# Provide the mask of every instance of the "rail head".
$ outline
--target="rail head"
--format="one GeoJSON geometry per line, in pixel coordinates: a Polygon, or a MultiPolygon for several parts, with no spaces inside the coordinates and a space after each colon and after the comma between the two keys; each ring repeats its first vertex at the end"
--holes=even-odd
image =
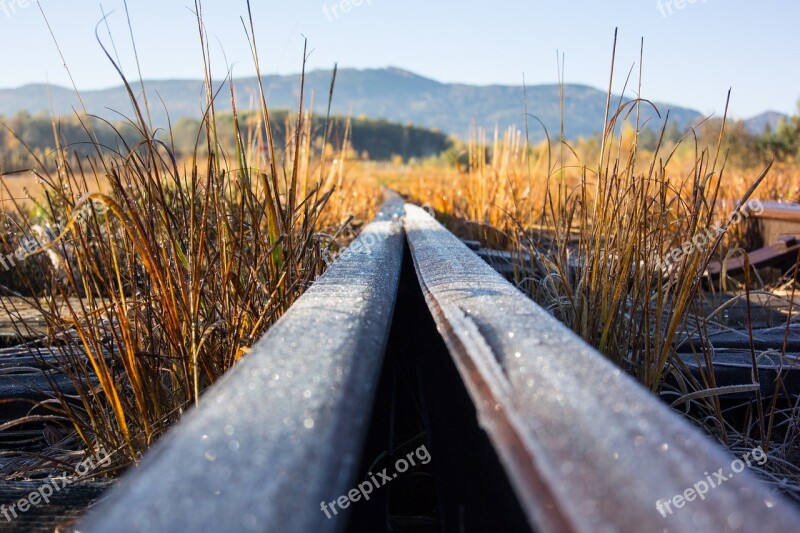
{"type": "Polygon", "coordinates": [[[486,429],[532,525],[541,531],[789,531],[798,527],[800,516],[790,503],[774,493],[745,469],[730,476],[733,457],[722,451],[710,438],[674,412],[500,276],[421,208],[407,204],[404,225],[416,272],[429,307],[475,405],[481,425],[486,429]],[[719,483],[718,471],[728,479],[719,483]],[[706,487],[701,499],[697,491],[706,487]]]}
{"type": "Polygon", "coordinates": [[[396,198],[387,202],[375,219],[329,269],[253,347],[248,355],[202,396],[200,407],[193,409],[146,454],[139,466],[126,473],[109,495],[77,528],[81,531],[221,531],[278,531],[283,532],[334,531],[345,525],[343,520],[327,520],[319,504],[347,491],[356,472],[388,336],[397,292],[403,253],[402,202],[396,198]]]}

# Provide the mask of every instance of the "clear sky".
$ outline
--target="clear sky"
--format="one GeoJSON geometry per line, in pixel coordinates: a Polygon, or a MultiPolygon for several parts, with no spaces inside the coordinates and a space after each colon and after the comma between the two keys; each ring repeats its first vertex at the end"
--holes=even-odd
{"type": "MultiPolygon", "coordinates": [[[[300,71],[303,35],[312,50],[309,68],[352,67],[359,68],[397,66],[440,81],[479,84],[521,84],[523,73],[529,85],[557,81],[557,50],[566,57],[565,81],[606,88],[608,77],[614,28],[619,27],[616,89],[620,88],[630,67],[638,64],[640,38],[645,38],[643,97],[690,107],[707,113],[723,111],[727,89],[732,86],[732,115],[742,119],[769,110],[794,113],[800,93],[800,3],[796,0],[652,0],[505,0],[485,1],[459,0],[252,0],[264,72],[289,74],[300,71]]],[[[103,11],[111,12],[110,29],[127,75],[135,77],[123,0],[40,0],[79,89],[103,88],[119,84],[115,72],[102,55],[93,33],[103,11]]],[[[127,0],[144,78],[201,78],[202,67],[192,0],[127,0]]],[[[0,87],[15,87],[35,81],[69,86],[67,75],[40,11],[32,0],[0,0],[0,87]]],[[[225,74],[226,57],[238,78],[254,74],[239,16],[246,15],[246,0],[204,0],[203,7],[217,76],[225,74]]],[[[104,41],[110,42],[107,28],[101,31],[104,41]]]]}

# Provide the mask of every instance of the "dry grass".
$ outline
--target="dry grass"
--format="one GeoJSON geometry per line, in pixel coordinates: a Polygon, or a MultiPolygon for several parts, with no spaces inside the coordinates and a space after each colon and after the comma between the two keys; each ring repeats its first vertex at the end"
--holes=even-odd
{"type": "Polygon", "coordinates": [[[690,139],[649,152],[638,149],[636,127],[618,125],[617,119],[642,102],[632,102],[611,113],[602,153],[594,163],[586,161],[587,143],[527,146],[522,133],[512,129],[494,136],[488,145],[485,132],[476,133],[466,149],[469,161],[467,169],[447,166],[385,171],[384,181],[420,203],[428,204],[454,227],[463,221],[485,228],[481,239],[519,254],[517,284],[585,339],[620,364],[627,365],[647,387],[654,388],[661,384],[671,342],[688,315],[691,302],[698,296],[702,274],[708,261],[739,245],[742,228],[727,223],[728,216],[757,191],[760,199],[792,199],[800,185],[800,168],[729,169],[726,165],[724,137],[711,147],[692,144],[690,139]],[[726,234],[672,266],[666,274],[659,269],[659,258],[708,228],[725,227],[726,234]]]}
{"type": "MultiPolygon", "coordinates": [[[[43,454],[51,459],[27,463],[26,474],[70,454],[72,448],[113,450],[115,469],[134,461],[190,406],[199,402],[203,390],[224,374],[324,270],[323,254],[333,239],[347,240],[372,214],[382,195],[375,183],[348,176],[344,163],[347,147],[313,146],[312,118],[302,100],[286,146],[275,146],[266,99],[262,98],[260,121],[250,129],[241,128],[235,111],[236,146],[222,146],[215,137],[215,98],[230,98],[236,104],[232,83],[228,94],[213,95],[210,75],[206,72],[207,110],[197,142],[205,155],[178,162],[170,143],[157,138],[147,119],[147,103],[136,100],[134,88],[125,80],[134,109],[139,142],[127,145],[121,134],[116,148],[96,146],[96,155],[83,158],[59,148],[50,160],[39,159],[33,171],[42,194],[20,192],[19,177],[3,177],[8,235],[3,236],[3,250],[14,251],[23,239],[38,238],[40,246],[21,263],[15,279],[19,290],[4,289],[38,311],[50,333],[43,337],[20,319],[15,323],[19,336],[57,356],[78,393],[72,398],[60,394],[37,407],[47,412],[6,425],[5,431],[25,422],[46,422],[63,437],[43,454]],[[42,236],[35,226],[47,223],[60,229],[52,240],[42,236]],[[47,253],[61,264],[46,261],[47,253]]],[[[200,7],[197,3],[199,40],[205,52],[208,45],[200,7]]],[[[260,63],[251,20],[248,29],[255,65],[260,63]]],[[[94,124],[82,118],[89,138],[94,124]]]]}
{"type": "MultiPolygon", "coordinates": [[[[741,228],[727,223],[730,214],[755,194],[758,199],[797,199],[800,188],[800,168],[793,164],[729,169],[724,130],[707,145],[693,131],[677,144],[666,141],[667,114],[656,149],[646,150],[640,147],[639,110],[647,101],[621,102],[615,109],[609,104],[602,142],[579,141],[571,144],[562,139],[529,147],[524,134],[512,128],[489,137],[483,131],[474,132],[463,153],[466,164],[410,169],[386,177],[391,186],[419,203],[432,206],[444,222],[463,237],[480,239],[486,247],[500,247],[514,253],[516,285],[587,341],[653,391],[662,394],[677,379],[681,404],[690,399],[699,424],[733,449],[762,445],[771,455],[764,474],[774,480],[788,476],[790,488],[800,486],[800,448],[796,436],[800,399],[788,398],[762,398],[759,391],[741,425],[733,425],[719,398],[726,392],[717,388],[712,371],[700,382],[691,376],[675,354],[675,341],[683,335],[708,329],[716,319],[705,314],[708,294],[702,289],[703,273],[710,259],[726,257],[744,238],[741,228]],[[665,271],[660,268],[659,259],[706,230],[722,226],[727,231],[688,253],[665,271]]],[[[743,293],[755,289],[755,275],[745,282],[733,283],[743,293]]],[[[712,369],[712,354],[697,354],[712,369]]],[[[790,281],[782,289],[794,290],[790,281]]]]}

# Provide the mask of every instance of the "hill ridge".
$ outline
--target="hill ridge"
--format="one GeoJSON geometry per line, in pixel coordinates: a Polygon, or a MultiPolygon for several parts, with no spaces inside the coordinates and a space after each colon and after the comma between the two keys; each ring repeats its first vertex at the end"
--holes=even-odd
{"type": "MultiPolygon", "coordinates": [[[[523,126],[523,86],[497,84],[481,86],[461,83],[443,83],[401,68],[393,67],[364,69],[344,68],[338,71],[332,109],[334,114],[360,116],[435,129],[464,138],[473,123],[484,128],[523,126]]],[[[167,110],[172,123],[184,116],[199,118],[204,107],[204,89],[202,80],[175,79],[171,80],[144,80],[155,126],[163,127],[168,125],[167,110]],[[166,104],[166,112],[160,101],[166,104]]],[[[74,109],[81,109],[72,89],[53,85],[29,84],[15,89],[0,89],[0,115],[10,116],[24,110],[34,114],[52,110],[56,115],[72,114],[74,109]]],[[[565,84],[565,133],[568,138],[591,135],[601,130],[607,96],[605,92],[585,84],[565,84]]],[[[89,112],[114,121],[120,120],[119,112],[127,116],[133,115],[125,88],[121,86],[80,92],[89,112]]],[[[559,84],[527,85],[528,111],[543,121],[549,131],[560,131],[559,84]]],[[[264,79],[270,107],[296,109],[299,96],[299,75],[266,75],[264,79]]],[[[325,113],[332,70],[315,70],[306,73],[306,95],[314,97],[314,111],[325,113]]],[[[258,101],[257,78],[247,77],[234,80],[239,110],[254,107],[258,101]]],[[[681,129],[700,120],[703,116],[696,110],[657,102],[660,112],[670,109],[670,116],[681,129]]],[[[231,110],[228,92],[223,90],[217,102],[217,111],[223,112],[231,110]]],[[[531,128],[532,141],[545,137],[541,128],[531,128]]],[[[643,106],[644,119],[658,118],[647,106],[643,106]]],[[[650,120],[649,125],[655,128],[662,121],[650,120]]]]}

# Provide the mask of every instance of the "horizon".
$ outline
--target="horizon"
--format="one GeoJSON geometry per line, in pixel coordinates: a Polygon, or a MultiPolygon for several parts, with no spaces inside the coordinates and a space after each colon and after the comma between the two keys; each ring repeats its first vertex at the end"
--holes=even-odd
{"type": "MultiPolygon", "coordinates": [[[[612,0],[602,5],[583,5],[575,0],[554,5],[512,0],[488,10],[476,4],[445,0],[436,6],[413,0],[399,6],[386,0],[303,0],[293,3],[252,6],[263,70],[271,75],[291,75],[300,71],[304,35],[309,41],[308,70],[330,69],[336,61],[342,68],[379,69],[390,65],[439,82],[481,86],[521,86],[524,75],[527,85],[558,84],[560,76],[566,84],[580,84],[607,91],[615,27],[619,28],[613,92],[619,94],[630,71],[633,87],[639,71],[640,37],[644,37],[643,97],[696,110],[706,115],[723,113],[728,88],[732,87],[730,116],[745,119],[768,111],[795,114],[800,93],[800,74],[790,67],[800,39],[791,24],[800,14],[800,5],[771,1],[769,9],[758,9],[743,0],[722,3],[716,0],[655,0],[646,3],[612,0]],[[756,39],[742,38],[762,27],[771,28],[756,39]],[[561,75],[555,58],[565,58],[565,70],[561,75]]],[[[99,25],[98,34],[130,79],[138,79],[123,0],[112,0],[99,5],[80,0],[67,4],[46,0],[40,2],[64,57],[62,62],[38,5],[30,0],[1,0],[0,5],[0,43],[17,53],[5,54],[0,87],[13,88],[39,83],[71,87],[70,77],[63,69],[65,60],[77,87],[84,92],[118,87],[121,82],[95,39],[95,28],[105,12],[109,25],[99,25]]],[[[149,81],[194,80],[202,78],[201,57],[191,2],[160,4],[154,0],[142,0],[128,6],[143,77],[149,81]],[[167,40],[150,36],[168,35],[167,40]]],[[[214,76],[220,80],[230,67],[239,80],[255,75],[240,18],[248,13],[245,0],[232,7],[220,1],[203,2],[214,76]]]]}
{"type": "MultiPolygon", "coordinates": [[[[413,75],[423,79],[444,85],[457,85],[475,87],[506,87],[523,89],[523,84],[510,84],[496,83],[478,84],[459,82],[446,82],[425,76],[413,71],[398,66],[373,67],[357,68],[359,67],[338,66],[338,73],[349,70],[358,72],[375,71],[398,71],[413,75]]],[[[74,90],[69,86],[44,82],[32,82],[15,87],[0,87],[0,91],[7,90],[13,90],[39,86],[54,87],[70,91],[74,90]]],[[[202,78],[165,78],[161,79],[145,78],[141,80],[146,84],[150,83],[191,82],[203,83],[202,78]]],[[[729,115],[732,119],[744,121],[770,114],[777,113],[788,117],[792,114],[768,108],[752,115],[744,116],[729,115]]],[[[119,89],[124,86],[121,81],[115,85],[85,89],[79,88],[79,92],[100,92],[119,89]]],[[[288,73],[262,73],[262,78],[275,77],[289,78],[302,76],[300,72],[288,73]]],[[[580,82],[566,82],[565,86],[584,87],[607,93],[607,89],[580,82]]],[[[699,109],[669,101],[661,101],[657,103],[683,108],[703,114],[699,109]]],[[[525,85],[529,88],[537,87],[558,86],[559,82],[545,82],[525,85]]],[[[315,68],[307,71],[306,75],[313,73],[331,73],[333,68],[315,68]]],[[[251,75],[234,77],[235,80],[243,81],[256,79],[256,73],[251,75]]],[[[623,96],[628,97],[634,97],[629,89],[623,96]]],[[[129,82],[138,84],[139,80],[128,80],[129,82]]],[[[215,83],[223,82],[221,79],[214,79],[215,83]]],[[[620,96],[616,92],[613,96],[620,96]]]]}

